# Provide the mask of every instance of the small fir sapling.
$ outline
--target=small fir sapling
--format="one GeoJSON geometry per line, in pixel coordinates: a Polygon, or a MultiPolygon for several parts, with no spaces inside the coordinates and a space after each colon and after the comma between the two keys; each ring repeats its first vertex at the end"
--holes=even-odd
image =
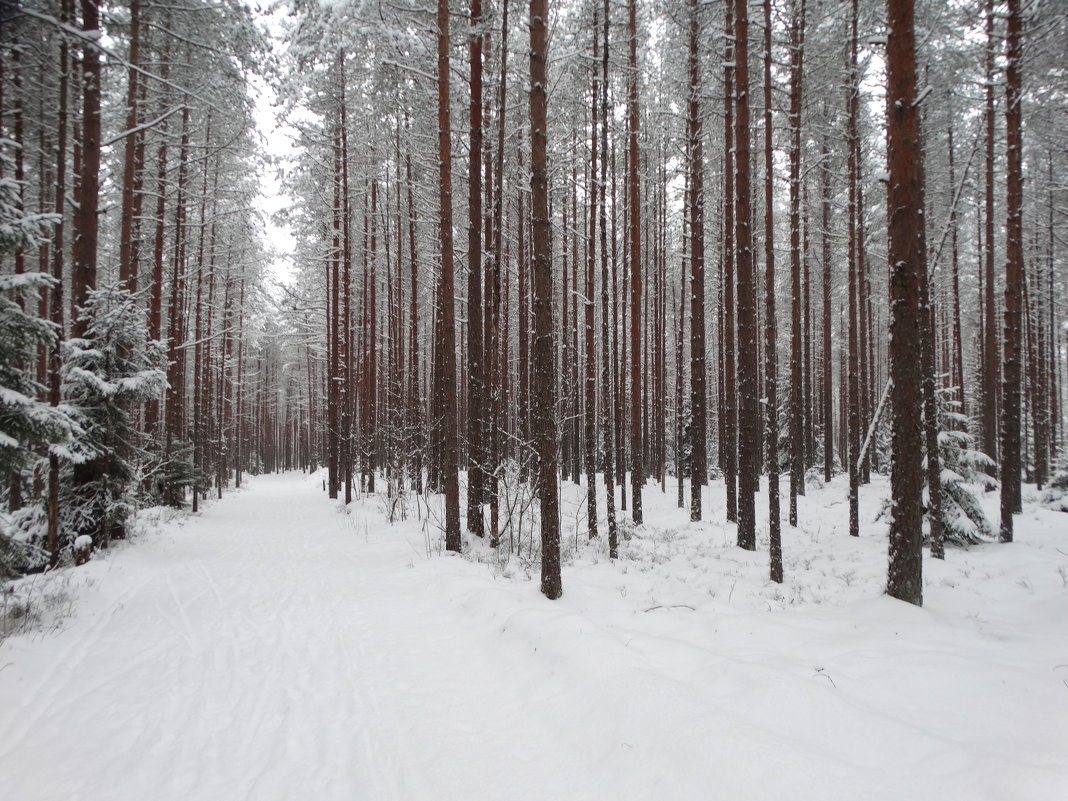
{"type": "Polygon", "coordinates": [[[966,545],[993,540],[997,535],[970,487],[978,485],[986,488],[997,485],[987,472],[993,464],[989,456],[979,450],[976,440],[967,430],[969,419],[958,411],[960,403],[949,398],[949,390],[941,390],[940,395],[940,431],[938,437],[941,466],[942,513],[945,541],[961,545],[966,545]]]}
{"type": "MultiPolygon", "coordinates": [[[[962,546],[994,541],[997,535],[973,491],[973,487],[992,488],[998,484],[987,472],[993,461],[978,448],[975,437],[968,432],[969,418],[957,411],[959,402],[948,399],[949,390],[939,390],[940,417],[939,448],[943,534],[945,542],[962,546]]],[[[889,520],[891,505],[887,498],[875,518],[889,520]]],[[[925,518],[930,513],[929,496],[924,489],[925,518]]],[[[929,532],[924,530],[925,544],[929,539],[929,532]]]]}

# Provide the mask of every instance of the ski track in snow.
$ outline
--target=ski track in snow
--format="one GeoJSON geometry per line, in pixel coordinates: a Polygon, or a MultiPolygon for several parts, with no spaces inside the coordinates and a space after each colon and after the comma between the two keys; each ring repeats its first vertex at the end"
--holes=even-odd
{"type": "MultiPolygon", "coordinates": [[[[347,513],[324,497],[316,480],[291,474],[253,478],[251,486],[82,567],[98,580],[80,590],[76,615],[58,634],[14,637],[0,645],[0,789],[4,801],[344,799],[745,799],[1043,799],[1068,798],[1068,593],[1029,578],[1024,562],[1003,567],[980,549],[951,552],[944,566],[926,560],[929,605],[921,610],[880,597],[853,577],[879,556],[871,545],[809,532],[808,552],[791,545],[796,534],[786,527],[787,590],[764,581],[762,557],[726,546],[734,532],[710,509],[710,522],[624,543],[627,559],[613,565],[593,557],[565,572],[565,598],[545,602],[533,580],[505,579],[486,566],[454,557],[423,558],[423,533],[415,520],[389,527],[374,499],[354,504],[347,513]],[[982,605],[957,585],[984,577],[994,583],[995,601],[982,605]],[[820,605],[832,584],[857,596],[820,605]],[[785,603],[790,586],[808,603],[785,603]]],[[[651,492],[648,513],[671,522],[670,497],[651,492]]]]}

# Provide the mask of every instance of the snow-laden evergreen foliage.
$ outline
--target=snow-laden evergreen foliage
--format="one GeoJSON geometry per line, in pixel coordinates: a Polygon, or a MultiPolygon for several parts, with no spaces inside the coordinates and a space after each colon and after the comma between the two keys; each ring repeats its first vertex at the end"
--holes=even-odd
{"type": "Polygon", "coordinates": [[[194,450],[192,442],[188,438],[170,442],[169,450],[160,467],[157,489],[160,501],[174,508],[184,508],[186,504],[186,493],[198,487],[200,477],[193,462],[194,450]]]}
{"type": "Polygon", "coordinates": [[[62,446],[71,439],[76,427],[67,409],[53,407],[41,400],[45,390],[33,378],[27,368],[36,357],[37,347],[51,348],[56,336],[54,326],[29,312],[38,308],[38,292],[53,283],[53,279],[41,273],[0,276],[0,470],[4,475],[25,469],[36,456],[37,449],[49,445],[62,446]]]}
{"type": "Polygon", "coordinates": [[[995,488],[996,482],[986,471],[994,465],[990,457],[980,451],[975,438],[966,430],[970,420],[958,411],[959,403],[948,398],[944,389],[940,395],[940,431],[938,439],[941,468],[941,497],[944,537],[946,542],[967,545],[995,539],[996,533],[972,491],[972,487],[995,488]]]}
{"type": "Polygon", "coordinates": [[[37,246],[46,238],[49,229],[56,219],[56,215],[26,213],[20,201],[20,188],[18,183],[11,178],[13,162],[11,153],[18,145],[9,139],[0,138],[0,186],[0,256],[10,255],[25,249],[37,246]]]}
{"type": "Polygon", "coordinates": [[[1043,492],[1041,502],[1045,507],[1055,511],[1068,512],[1068,462],[1064,462],[1056,469],[1050,478],[1047,487],[1043,492]]]}
{"type": "Polygon", "coordinates": [[[145,439],[131,419],[138,405],[161,396],[166,387],[165,359],[163,343],[148,340],[144,316],[130,292],[112,286],[92,291],[81,316],[87,323],[86,336],[65,342],[62,373],[64,392],[84,418],[85,443],[96,454],[83,462],[70,465],[63,482],[64,493],[61,499],[61,535],[67,543],[82,534],[90,534],[98,545],[105,545],[112,538],[125,536],[125,524],[134,508],[134,496],[141,478],[145,439]]]}

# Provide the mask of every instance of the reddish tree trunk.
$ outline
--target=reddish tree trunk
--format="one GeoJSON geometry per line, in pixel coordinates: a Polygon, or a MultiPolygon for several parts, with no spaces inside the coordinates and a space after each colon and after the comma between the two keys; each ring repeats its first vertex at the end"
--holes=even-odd
{"type": "Polygon", "coordinates": [[[782,583],[783,575],[779,489],[777,373],[777,343],[774,246],[774,185],[772,90],[771,77],[771,0],[763,0],[764,26],[764,158],[765,298],[765,362],[766,440],[769,499],[770,577],[773,582],[782,583]]]}
{"type": "Polygon", "coordinates": [[[1001,515],[1000,540],[1007,543],[1013,540],[1013,514],[1021,511],[1020,473],[1021,469],[1021,368],[1022,330],[1021,326],[1024,274],[1022,211],[1023,202],[1022,151],[1022,86],[1021,71],[1022,49],[1022,26],[1019,0],[1008,0],[1008,58],[1006,72],[1007,187],[1006,192],[1006,276],[1004,310],[1003,403],[1001,425],[1001,515]]]}
{"type": "MultiPolygon", "coordinates": [[[[97,244],[99,225],[99,176],[101,153],[101,68],[100,55],[95,39],[84,46],[82,56],[82,91],[83,89],[80,168],[78,188],[78,203],[73,222],[72,272],[71,281],[72,301],[76,310],[81,309],[88,299],[89,292],[95,289],[97,281],[97,244]]],[[[81,0],[82,29],[93,37],[101,33],[99,0],[81,0]]],[[[73,321],[73,334],[79,337],[86,334],[86,323],[78,310],[73,321]]]]}
{"type": "Polygon", "coordinates": [[[894,0],[887,4],[889,31],[887,46],[887,147],[889,172],[888,193],[890,287],[890,345],[891,401],[894,418],[892,441],[891,499],[893,506],[890,529],[888,595],[918,605],[922,604],[921,531],[923,474],[921,462],[923,442],[919,410],[921,401],[921,367],[916,355],[920,352],[924,310],[921,305],[921,273],[925,270],[923,244],[923,178],[919,118],[916,102],[914,11],[913,0],[894,0]]]}

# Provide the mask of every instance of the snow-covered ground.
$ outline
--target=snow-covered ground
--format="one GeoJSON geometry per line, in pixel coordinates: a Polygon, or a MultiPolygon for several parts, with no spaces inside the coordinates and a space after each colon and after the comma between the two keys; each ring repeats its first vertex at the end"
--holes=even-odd
{"type": "Polygon", "coordinates": [[[1068,516],[1038,509],[1028,497],[1014,544],[949,550],[944,564],[925,559],[925,607],[918,609],[885,597],[885,526],[873,521],[885,483],[863,489],[861,539],[846,537],[844,487],[837,482],[802,499],[800,529],[783,528],[786,582],[780,587],[767,582],[766,532],[755,555],[734,547],[734,528],[723,521],[721,484],[707,491],[708,522],[691,525],[674,504],[674,487],[644,493],[647,525],[622,544],[620,561],[609,562],[604,543],[585,544],[578,489],[567,486],[563,513],[569,542],[562,600],[544,601],[527,554],[507,560],[480,546],[465,558],[440,554],[437,530],[410,510],[408,520],[388,525],[381,499],[358,500],[346,511],[323,494],[318,477],[264,475],[196,516],[176,519],[75,571],[73,612],[58,630],[12,636],[0,645],[0,794],[6,801],[65,800],[418,799],[736,799],[1040,801],[1068,798],[1068,516]]]}

